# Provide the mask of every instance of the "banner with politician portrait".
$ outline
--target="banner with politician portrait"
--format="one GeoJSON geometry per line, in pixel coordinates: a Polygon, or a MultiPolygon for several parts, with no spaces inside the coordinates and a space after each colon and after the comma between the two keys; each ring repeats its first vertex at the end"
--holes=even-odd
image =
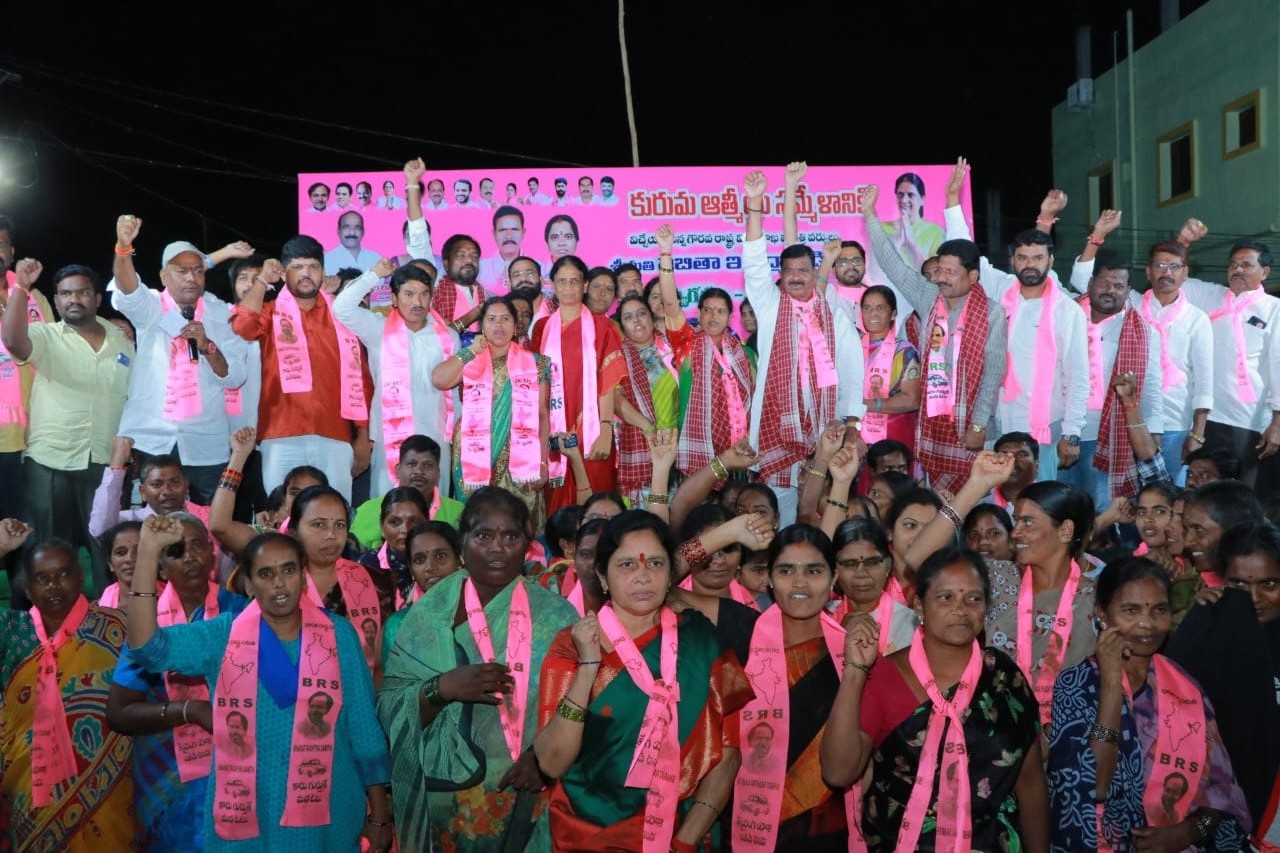
{"type": "MultiPolygon", "coordinates": [[[[722,287],[740,301],[743,289],[740,246],[745,226],[742,180],[747,167],[709,167],[569,168],[430,170],[424,175],[423,212],[430,229],[435,262],[443,275],[438,253],[449,235],[471,235],[482,248],[479,280],[489,294],[507,293],[506,270],[511,260],[523,254],[539,262],[546,278],[556,258],[575,254],[590,267],[636,264],[645,280],[657,275],[656,228],[666,222],[677,231],[673,259],[683,304],[688,312],[706,287],[722,287]]],[[[877,214],[905,259],[916,264],[932,255],[944,238],[942,210],[953,165],[906,165],[902,166],[811,166],[799,187],[797,205],[799,239],[821,256],[822,245],[833,237],[868,244],[858,189],[873,182],[881,187],[877,214]]],[[[326,274],[345,268],[369,269],[383,255],[406,261],[406,196],[402,172],[300,173],[298,195],[300,232],[317,238],[325,248],[326,274]]],[[[764,223],[775,270],[783,239],[784,167],[764,168],[769,181],[764,223]]],[[[866,283],[883,283],[883,276],[873,258],[868,259],[866,283]]],[[[967,218],[971,213],[967,184],[961,201],[967,218]]],[[[385,290],[374,295],[376,304],[388,298],[385,290]]]]}

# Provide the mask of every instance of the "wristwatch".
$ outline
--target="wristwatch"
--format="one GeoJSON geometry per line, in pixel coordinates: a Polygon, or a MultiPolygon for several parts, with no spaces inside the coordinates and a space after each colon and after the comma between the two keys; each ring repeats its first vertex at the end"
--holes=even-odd
{"type": "Polygon", "coordinates": [[[1080,443],[1080,437],[1077,435],[1066,435],[1062,437],[1069,444],[1075,447],[1079,447],[1080,443]]]}
{"type": "Polygon", "coordinates": [[[435,675],[425,682],[422,689],[424,697],[428,703],[438,708],[443,708],[450,702],[440,695],[439,687],[440,675],[435,675]]]}

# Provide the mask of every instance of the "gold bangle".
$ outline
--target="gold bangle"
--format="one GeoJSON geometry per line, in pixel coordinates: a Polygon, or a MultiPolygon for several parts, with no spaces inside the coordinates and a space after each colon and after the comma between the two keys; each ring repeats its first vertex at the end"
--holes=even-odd
{"type": "Polygon", "coordinates": [[[1193,433],[1188,433],[1189,437],[1193,440],[1202,445],[1206,443],[1205,437],[1201,435],[1197,435],[1193,433]]]}
{"type": "Polygon", "coordinates": [[[665,494],[659,494],[651,493],[646,496],[646,503],[650,504],[669,505],[670,501],[669,496],[665,494]]]}
{"type": "Polygon", "coordinates": [[[811,465],[806,465],[804,469],[807,474],[822,479],[826,479],[827,473],[822,471],[811,465]]]}
{"type": "Polygon", "coordinates": [[[718,457],[713,457],[710,463],[710,467],[718,479],[727,479],[729,475],[728,469],[718,457]]]}

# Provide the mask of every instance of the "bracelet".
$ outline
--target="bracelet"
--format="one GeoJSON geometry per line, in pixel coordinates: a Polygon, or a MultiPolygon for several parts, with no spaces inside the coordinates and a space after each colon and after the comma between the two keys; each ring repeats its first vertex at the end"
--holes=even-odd
{"type": "Polygon", "coordinates": [[[184,701],[182,708],[182,717],[184,725],[189,723],[188,714],[188,708],[190,701],[189,699],[184,701]]]}
{"type": "Polygon", "coordinates": [[[746,205],[744,205],[745,210],[749,213],[763,213],[763,207],[757,208],[752,208],[746,205]]]}
{"type": "Polygon", "coordinates": [[[825,500],[826,504],[840,509],[846,512],[849,510],[849,504],[828,497],[825,500]]]}
{"type": "Polygon", "coordinates": [[[674,267],[666,267],[659,265],[658,269],[660,273],[665,273],[674,274],[674,267]]]}
{"type": "Polygon", "coordinates": [[[170,703],[166,701],[162,705],[160,711],[160,718],[161,722],[165,722],[166,714],[169,707],[170,703]]]}
{"type": "Polygon", "coordinates": [[[852,667],[864,673],[864,675],[869,675],[870,671],[870,666],[854,661],[846,660],[844,666],[848,668],[852,667]]]}
{"type": "Polygon", "coordinates": [[[1188,436],[1193,440],[1202,445],[1206,443],[1205,436],[1197,435],[1193,433],[1189,433],[1188,436]]]}
{"type": "Polygon", "coordinates": [[[719,480],[728,479],[729,474],[728,470],[718,456],[712,459],[710,463],[710,468],[719,480]]]}
{"type": "Polygon", "coordinates": [[[1052,226],[1059,221],[1058,217],[1054,217],[1050,219],[1048,219],[1041,217],[1037,217],[1036,222],[1041,225],[1052,226]]]}
{"type": "Polygon", "coordinates": [[[962,528],[964,522],[956,510],[948,504],[944,503],[938,508],[938,513],[946,518],[958,529],[962,528]]]}
{"type": "Polygon", "coordinates": [[[415,191],[421,191],[421,185],[418,183],[411,184],[406,184],[406,192],[415,191]]]}
{"type": "Polygon", "coordinates": [[[581,705],[573,700],[569,699],[567,695],[561,700],[565,702],[571,706],[580,710],[586,711],[585,707],[581,705]]]}
{"type": "Polygon", "coordinates": [[[700,805],[709,809],[718,815],[722,809],[716,807],[708,802],[698,799],[694,799],[693,805],[700,805]]]}
{"type": "Polygon", "coordinates": [[[132,591],[129,593],[131,597],[158,598],[158,593],[154,592],[148,592],[132,591]]]}
{"type": "Polygon", "coordinates": [[[117,471],[126,471],[128,466],[123,465],[110,465],[108,470],[117,471]]]}
{"type": "Polygon", "coordinates": [[[1092,245],[1096,246],[1100,246],[1104,244],[1105,240],[1101,238],[1096,238],[1091,234],[1087,236],[1087,242],[1092,245]]]}
{"type": "Polygon", "coordinates": [[[591,486],[586,486],[578,487],[576,491],[580,493],[584,492],[591,493],[591,486]]]}
{"type": "Polygon", "coordinates": [[[367,816],[366,821],[369,825],[380,827],[388,827],[394,825],[394,818],[391,817],[385,822],[375,820],[372,816],[367,816]]]}
{"type": "Polygon", "coordinates": [[[827,473],[816,468],[816,466],[810,465],[804,465],[804,471],[810,475],[822,479],[826,479],[827,473]]]}
{"type": "Polygon", "coordinates": [[[583,710],[574,707],[563,699],[558,704],[556,711],[557,715],[571,722],[580,723],[585,723],[586,715],[583,710]]]}
{"type": "MultiPolygon", "coordinates": [[[[578,660],[577,662],[578,666],[593,665],[597,665],[602,663],[602,660],[598,659],[593,660],[578,660]]],[[[569,701],[566,697],[565,701],[569,701]]],[[[575,703],[571,703],[578,707],[575,703]]]]}
{"type": "Polygon", "coordinates": [[[1119,745],[1121,738],[1121,733],[1119,729],[1102,726],[1095,723],[1090,729],[1088,736],[1089,740],[1119,745]]]}
{"type": "Polygon", "coordinates": [[[125,256],[133,256],[136,254],[134,249],[131,246],[122,250],[117,244],[114,250],[116,255],[124,257],[125,256]]]}
{"type": "MultiPolygon", "coordinates": [[[[468,364],[477,357],[476,353],[469,348],[463,348],[456,356],[462,363],[464,365],[468,364]]],[[[461,329],[456,328],[455,324],[455,330],[461,332],[461,329]]]]}
{"type": "Polygon", "coordinates": [[[1128,429],[1133,429],[1146,426],[1145,422],[1137,422],[1139,423],[1127,424],[1126,427],[1128,429]]]}
{"type": "Polygon", "coordinates": [[[670,501],[669,495],[663,494],[658,494],[650,492],[646,497],[646,503],[648,504],[669,505],[670,501]]]}

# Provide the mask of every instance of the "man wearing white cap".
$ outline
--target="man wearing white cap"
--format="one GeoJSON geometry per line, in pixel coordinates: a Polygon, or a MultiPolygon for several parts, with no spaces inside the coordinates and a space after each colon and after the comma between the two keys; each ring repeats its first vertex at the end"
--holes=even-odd
{"type": "Polygon", "coordinates": [[[189,482],[192,502],[206,506],[211,500],[228,458],[230,426],[224,392],[241,387],[246,378],[246,343],[231,330],[229,305],[205,291],[205,271],[222,260],[251,256],[253,248],[244,242],[233,243],[208,256],[187,241],[170,242],[163,251],[160,277],[164,290],[145,288],[133,264],[134,244],[143,221],[129,214],[117,220],[113,279],[108,285],[113,305],[135,326],[137,355],[130,383],[129,399],[120,426],[120,434],[133,440],[135,449],[145,455],[176,454],[189,482]]]}

